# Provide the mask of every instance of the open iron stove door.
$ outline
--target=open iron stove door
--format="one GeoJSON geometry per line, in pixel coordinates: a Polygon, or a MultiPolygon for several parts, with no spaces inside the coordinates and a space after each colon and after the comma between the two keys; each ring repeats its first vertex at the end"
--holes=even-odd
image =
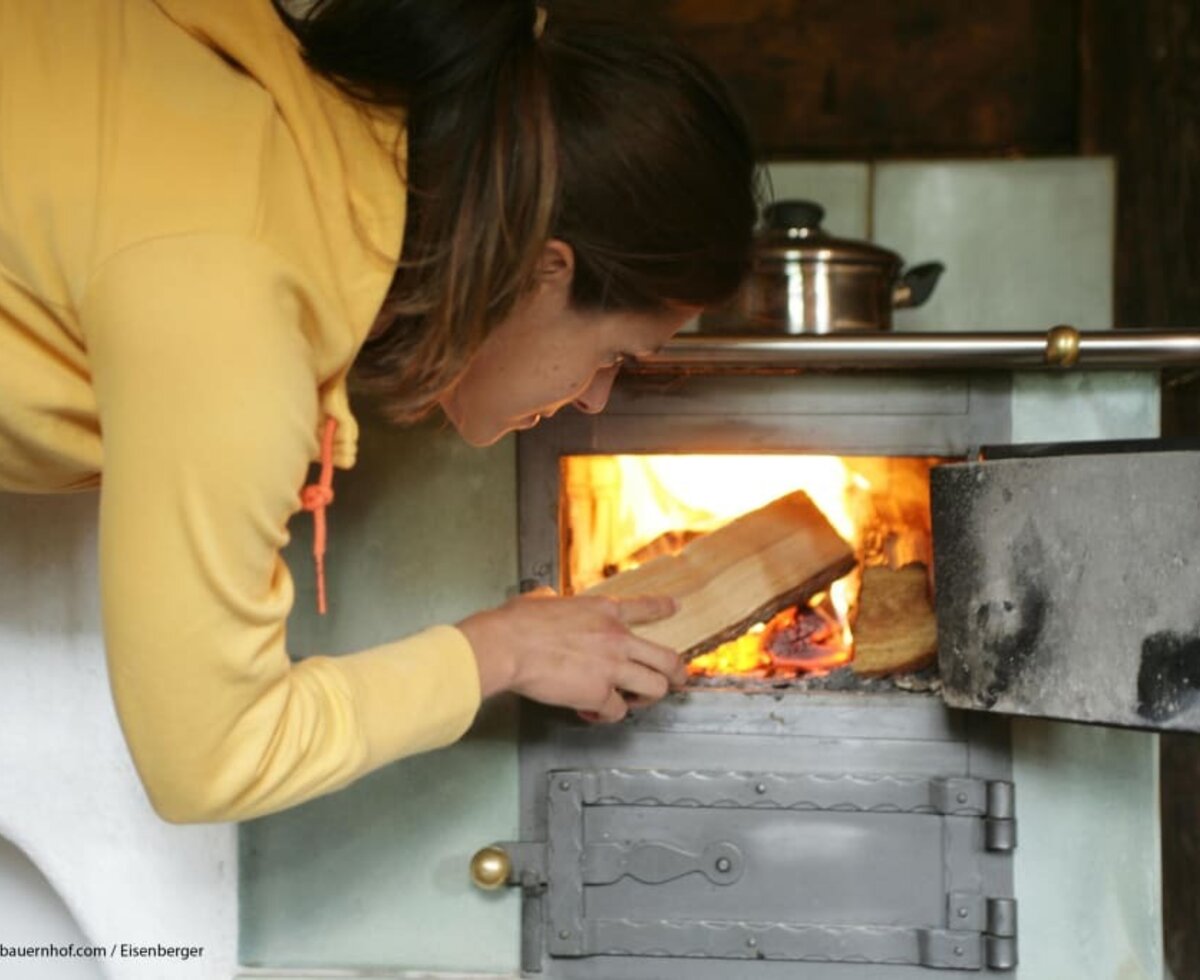
{"type": "Polygon", "coordinates": [[[935,584],[940,666],[946,703],[956,707],[1139,728],[1200,731],[1200,441],[1143,440],[1130,442],[1005,447],[984,451],[980,460],[937,467],[931,476],[935,584]]]}

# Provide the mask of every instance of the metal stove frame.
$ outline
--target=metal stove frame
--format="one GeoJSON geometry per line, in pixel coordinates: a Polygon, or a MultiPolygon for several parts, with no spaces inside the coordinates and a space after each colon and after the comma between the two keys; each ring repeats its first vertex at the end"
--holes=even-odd
{"type": "MultiPolygon", "coordinates": [[[[673,980],[739,977],[891,980],[1012,970],[1017,939],[1012,863],[1016,827],[1007,720],[952,712],[934,695],[703,690],[676,696],[619,726],[593,728],[530,704],[522,705],[521,841],[505,845],[515,864],[508,881],[523,885],[523,971],[549,980],[673,980]],[[860,845],[831,864],[809,837],[840,828],[860,845]],[[821,913],[821,896],[836,896],[837,913],[821,913]],[[893,898],[891,912],[871,902],[885,893],[893,898]],[[846,909],[857,901],[863,906],[860,922],[846,909]],[[693,915],[674,914],[690,902],[693,915]]],[[[620,379],[604,415],[563,414],[520,436],[518,445],[521,588],[558,587],[565,539],[560,510],[560,459],[567,455],[624,453],[764,453],[964,457],[981,445],[1010,441],[1011,377],[1005,373],[935,373],[737,377],[635,375],[620,379]]]]}

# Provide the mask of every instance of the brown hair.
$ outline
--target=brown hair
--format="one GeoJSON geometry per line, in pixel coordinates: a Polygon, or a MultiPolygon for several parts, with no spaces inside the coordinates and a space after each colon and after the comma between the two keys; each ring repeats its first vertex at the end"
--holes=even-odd
{"type": "Polygon", "coordinates": [[[753,153],[745,125],[716,76],[670,41],[599,22],[579,8],[553,4],[537,37],[538,9],[530,0],[319,0],[304,16],[288,19],[310,64],[356,98],[406,109],[408,131],[407,176],[409,199],[402,257],[375,329],[361,351],[355,371],[396,419],[414,419],[430,409],[486,336],[533,284],[543,247],[552,237],[568,242],[576,255],[571,303],[582,309],[654,311],[673,303],[708,306],[732,296],[748,265],[756,207],[753,153]]]}

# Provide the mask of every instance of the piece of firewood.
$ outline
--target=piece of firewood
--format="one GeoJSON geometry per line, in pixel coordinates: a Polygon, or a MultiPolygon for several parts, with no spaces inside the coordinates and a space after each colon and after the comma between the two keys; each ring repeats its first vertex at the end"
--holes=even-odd
{"type": "Polygon", "coordinates": [[[669,531],[665,532],[635,551],[628,557],[639,566],[663,555],[672,555],[676,554],[691,541],[702,536],[703,532],[690,529],[669,531]]]}
{"type": "Polygon", "coordinates": [[[616,575],[588,589],[586,594],[628,597],[643,595],[669,595],[680,601],[680,611],[666,620],[632,627],[635,634],[677,650],[689,658],[737,636],[756,623],[765,621],[782,609],[808,598],[851,571],[857,562],[853,551],[806,494],[798,490],[687,544],[678,554],[659,557],[641,566],[616,575]]]}
{"type": "Polygon", "coordinates": [[[917,670],[932,662],[937,650],[937,630],[935,613],[930,600],[927,567],[921,563],[911,563],[896,570],[881,565],[864,568],[856,621],[853,626],[854,656],[850,666],[856,674],[871,676],[917,670]]]}

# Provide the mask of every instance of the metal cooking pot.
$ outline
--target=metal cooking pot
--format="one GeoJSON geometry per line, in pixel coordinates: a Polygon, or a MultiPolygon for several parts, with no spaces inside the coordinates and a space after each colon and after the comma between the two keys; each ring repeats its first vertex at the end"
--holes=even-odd
{"type": "Polygon", "coordinates": [[[763,229],[757,234],[752,272],[731,306],[701,321],[702,332],[813,334],[891,330],[893,308],[920,306],[932,292],[945,266],[937,261],[918,265],[901,274],[902,260],[896,253],[867,242],[838,239],[819,227],[825,211],[818,203],[798,201],[780,201],[765,208],[763,229]]]}

